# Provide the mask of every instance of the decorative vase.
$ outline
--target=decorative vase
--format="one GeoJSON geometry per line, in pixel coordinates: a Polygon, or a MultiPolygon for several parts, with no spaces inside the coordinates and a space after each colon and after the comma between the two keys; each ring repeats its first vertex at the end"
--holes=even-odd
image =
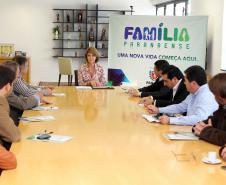
{"type": "Polygon", "coordinates": [[[54,36],[55,39],[59,39],[59,32],[57,31],[55,31],[54,36]]]}

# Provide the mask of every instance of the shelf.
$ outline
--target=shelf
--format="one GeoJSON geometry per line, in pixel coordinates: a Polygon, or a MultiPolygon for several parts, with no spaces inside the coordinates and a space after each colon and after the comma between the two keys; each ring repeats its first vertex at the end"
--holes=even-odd
{"type": "Polygon", "coordinates": [[[72,22],[75,24],[87,24],[84,22],[72,22]]]}
{"type": "Polygon", "coordinates": [[[99,24],[110,24],[108,23],[96,23],[99,24]]]}
{"type": "Polygon", "coordinates": [[[58,23],[69,24],[73,24],[75,22],[69,22],[61,21],[57,22],[59,21],[55,21],[51,23],[58,23]]]}
{"type": "Polygon", "coordinates": [[[58,55],[60,56],[52,56],[55,58],[61,57],[70,58],[86,58],[83,56],[62,56],[58,55]]]}
{"type": "Polygon", "coordinates": [[[120,13],[127,12],[133,12],[135,11],[127,10],[108,10],[104,9],[106,10],[102,9],[103,10],[99,9],[98,11],[102,11],[113,12],[122,12],[120,13]]]}
{"type": "Polygon", "coordinates": [[[86,41],[88,40],[84,40],[74,39],[63,39],[61,40],[68,41],[86,41]]]}
{"type": "Polygon", "coordinates": [[[73,39],[54,39],[52,40],[59,41],[63,41],[61,40],[66,41],[88,41],[86,40],[73,39]]]}
{"type": "Polygon", "coordinates": [[[85,48],[52,48],[55,49],[87,49],[85,48]]]}
{"type": "Polygon", "coordinates": [[[109,16],[98,16],[98,18],[109,18],[109,16]]]}
{"type": "Polygon", "coordinates": [[[56,57],[84,58],[84,56],[76,56],[75,51],[77,51],[79,55],[83,55],[84,51],[87,47],[92,45],[101,51],[104,56],[100,58],[108,58],[107,54],[108,52],[108,45],[109,41],[107,39],[109,39],[109,19],[111,15],[125,15],[127,11],[130,13],[135,12],[130,10],[120,10],[108,9],[110,10],[104,9],[100,10],[97,4],[94,6],[90,6],[87,4],[85,4],[82,9],[53,9],[55,16],[53,20],[54,26],[58,25],[61,31],[59,39],[54,39],[54,45],[52,49],[55,51],[56,57]],[[93,28],[94,38],[93,42],[89,40],[89,35],[91,27],[93,28]],[[106,29],[106,36],[107,40],[101,40],[101,36],[103,29],[106,29]],[[77,17],[81,11],[83,17],[77,17]],[[80,45],[83,45],[83,48],[80,48],[80,45]],[[64,57],[63,54],[69,55],[64,57]],[[70,23],[65,21],[70,20],[70,23]],[[69,15],[70,19],[66,16],[69,15]],[[78,39],[82,37],[82,40],[78,39]],[[65,48],[66,45],[69,48],[65,48]],[[78,22],[80,20],[83,22],[78,22]],[[104,48],[101,47],[104,46],[104,48]]]}
{"type": "Polygon", "coordinates": [[[71,10],[76,11],[86,11],[86,9],[72,9],[66,8],[68,9],[54,9],[52,10],[59,11],[63,11],[61,10],[69,11],[73,11],[71,10]]]}
{"type": "Polygon", "coordinates": [[[79,32],[77,33],[83,32],[87,32],[85,31],[64,31],[64,33],[70,33],[79,32]]]}
{"type": "Polygon", "coordinates": [[[87,11],[98,11],[96,9],[92,10],[94,9],[87,9],[87,11]]]}

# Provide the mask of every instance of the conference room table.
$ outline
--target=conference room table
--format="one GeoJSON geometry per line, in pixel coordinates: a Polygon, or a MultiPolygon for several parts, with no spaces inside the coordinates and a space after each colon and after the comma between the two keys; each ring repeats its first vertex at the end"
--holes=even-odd
{"type": "Polygon", "coordinates": [[[187,126],[163,125],[156,123],[151,123],[142,118],[142,114],[147,113],[144,107],[138,105],[139,98],[131,97],[118,87],[112,90],[78,90],[74,87],[57,87],[54,92],[65,93],[65,96],[59,97],[46,97],[52,102],[52,106],[56,106],[60,109],[51,111],[25,111],[23,116],[48,115],[54,116],[56,120],[44,122],[20,123],[19,127],[22,134],[22,141],[12,144],[11,150],[17,157],[18,167],[14,170],[3,171],[0,180],[0,185],[93,185],[146,185],[150,184],[161,185],[171,184],[176,185],[222,185],[226,183],[226,171],[220,167],[226,164],[223,162],[217,165],[206,164],[201,161],[207,154],[210,151],[218,152],[219,147],[200,140],[196,141],[172,141],[164,137],[164,134],[180,131],[191,131],[191,127],[187,126]],[[62,144],[39,141],[31,141],[26,138],[32,135],[46,131],[55,133],[53,134],[72,136],[72,139],[62,144]]]}

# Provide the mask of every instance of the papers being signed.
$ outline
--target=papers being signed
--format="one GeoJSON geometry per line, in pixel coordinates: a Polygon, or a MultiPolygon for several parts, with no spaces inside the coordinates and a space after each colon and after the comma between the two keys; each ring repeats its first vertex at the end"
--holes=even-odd
{"type": "Polygon", "coordinates": [[[39,139],[41,134],[37,134],[27,137],[28,140],[42,141],[47,142],[59,143],[63,143],[72,139],[72,137],[70,136],[58,135],[50,134],[49,137],[45,138],[47,139],[42,138],[44,139],[39,139]]]}
{"type": "Polygon", "coordinates": [[[174,140],[199,140],[199,136],[198,138],[194,133],[190,132],[177,132],[173,133],[168,133],[164,135],[167,139],[174,140]]]}
{"type": "Polygon", "coordinates": [[[160,122],[158,118],[152,115],[143,114],[142,117],[149,121],[150,122],[160,122]]]}
{"type": "Polygon", "coordinates": [[[32,109],[32,110],[39,111],[47,111],[58,110],[58,107],[49,106],[51,107],[43,106],[38,106],[33,108],[32,109]]]}
{"type": "Polygon", "coordinates": [[[50,121],[51,121],[56,119],[52,116],[33,116],[31,117],[22,117],[21,116],[20,121],[25,123],[30,122],[35,122],[50,121]]]}

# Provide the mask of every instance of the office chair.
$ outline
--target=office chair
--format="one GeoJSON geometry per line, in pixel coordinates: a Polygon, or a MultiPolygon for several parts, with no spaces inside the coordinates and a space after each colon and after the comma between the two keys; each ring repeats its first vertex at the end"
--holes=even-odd
{"type": "Polygon", "coordinates": [[[72,59],[70,58],[59,57],[58,59],[59,69],[59,75],[58,86],[60,86],[61,76],[62,75],[68,75],[68,86],[72,85],[72,80],[73,76],[72,67],[70,66],[72,66],[71,62],[72,64],[72,59]]]}
{"type": "Polygon", "coordinates": [[[78,70],[74,70],[74,76],[75,82],[75,86],[78,86],[78,70]]]}

